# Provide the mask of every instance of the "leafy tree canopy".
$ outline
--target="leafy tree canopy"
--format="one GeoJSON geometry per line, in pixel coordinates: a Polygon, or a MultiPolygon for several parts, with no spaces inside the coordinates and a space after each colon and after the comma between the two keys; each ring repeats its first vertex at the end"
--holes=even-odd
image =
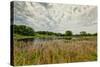
{"type": "Polygon", "coordinates": [[[73,35],[72,31],[69,30],[65,32],[65,35],[68,36],[72,36],[73,35]]]}
{"type": "Polygon", "coordinates": [[[13,25],[13,32],[17,34],[24,35],[34,35],[34,30],[31,28],[27,26],[23,25],[13,25]]]}

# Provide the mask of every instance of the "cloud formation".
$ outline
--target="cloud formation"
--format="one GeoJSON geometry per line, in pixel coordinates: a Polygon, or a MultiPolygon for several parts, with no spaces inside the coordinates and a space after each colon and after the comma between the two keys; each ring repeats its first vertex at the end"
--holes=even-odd
{"type": "Polygon", "coordinates": [[[79,33],[81,31],[85,31],[90,32],[92,33],[97,32],[97,8],[96,6],[82,5],[65,4],[61,4],[47,3],[39,3],[35,2],[15,1],[14,4],[14,24],[27,25],[33,28],[34,30],[39,31],[47,31],[60,32],[62,33],[66,31],[67,30],[71,30],[75,33],[79,33]]]}

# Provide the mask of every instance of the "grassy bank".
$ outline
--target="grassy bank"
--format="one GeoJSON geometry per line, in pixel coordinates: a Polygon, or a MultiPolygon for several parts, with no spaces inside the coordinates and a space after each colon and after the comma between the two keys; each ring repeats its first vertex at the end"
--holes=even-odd
{"type": "Polygon", "coordinates": [[[18,39],[31,38],[49,38],[54,36],[45,35],[40,34],[42,35],[39,34],[35,34],[34,36],[28,36],[16,34],[13,35],[14,39],[18,39]]]}
{"type": "Polygon", "coordinates": [[[93,39],[97,37],[98,36],[60,36],[50,35],[40,34],[36,34],[33,36],[27,36],[23,35],[15,34],[13,35],[14,39],[18,39],[31,38],[60,38],[64,39],[71,38],[84,39],[93,39]]]}

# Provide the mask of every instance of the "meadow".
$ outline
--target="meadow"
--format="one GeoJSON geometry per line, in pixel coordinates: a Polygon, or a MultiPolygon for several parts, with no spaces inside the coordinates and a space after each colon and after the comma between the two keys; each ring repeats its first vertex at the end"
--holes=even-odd
{"type": "Polygon", "coordinates": [[[14,40],[14,54],[13,52],[14,56],[14,65],[28,65],[32,64],[30,65],[34,64],[32,65],[39,64],[49,64],[64,63],[80,62],[91,61],[96,61],[97,59],[97,37],[95,36],[91,36],[87,37],[81,37],[74,39],[69,40],[63,39],[58,39],[50,40],[42,42],[34,42],[30,41],[26,42],[22,41],[18,41],[14,40]]]}

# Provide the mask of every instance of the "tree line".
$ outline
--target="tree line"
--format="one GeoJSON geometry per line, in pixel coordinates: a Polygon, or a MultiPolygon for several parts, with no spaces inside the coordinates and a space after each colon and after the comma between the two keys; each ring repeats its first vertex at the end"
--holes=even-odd
{"type": "Polygon", "coordinates": [[[73,32],[69,30],[65,31],[65,33],[64,34],[60,33],[51,32],[47,31],[33,31],[35,30],[30,27],[23,25],[13,25],[13,32],[14,34],[18,34],[28,36],[34,36],[36,34],[40,34],[41,36],[41,34],[45,35],[49,35],[62,36],[97,36],[97,33],[92,33],[94,34],[88,33],[85,31],[81,31],[80,34],[73,34],[73,32]]]}

